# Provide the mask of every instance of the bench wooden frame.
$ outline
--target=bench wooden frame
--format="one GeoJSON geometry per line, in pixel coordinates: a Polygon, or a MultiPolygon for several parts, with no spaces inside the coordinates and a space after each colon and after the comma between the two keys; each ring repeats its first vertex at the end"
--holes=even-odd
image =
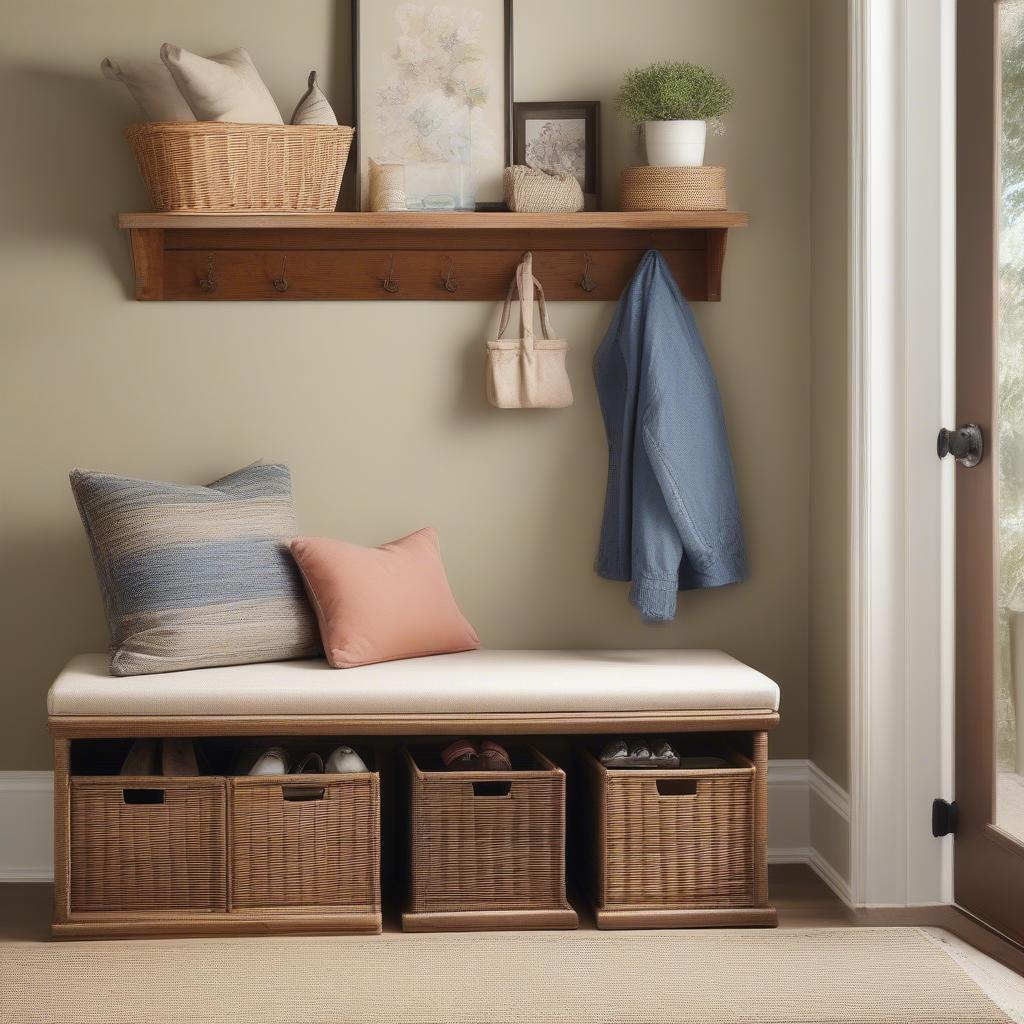
{"type": "MultiPolygon", "coordinates": [[[[207,913],[175,911],[112,915],[73,913],[70,906],[70,752],[73,739],[185,736],[203,737],[257,735],[422,736],[489,733],[495,735],[576,735],[622,733],[749,732],[755,769],[754,872],[753,898],[750,908],[666,910],[643,908],[610,911],[594,908],[598,928],[769,926],[777,924],[775,909],[769,905],[767,887],[767,737],[780,720],[777,712],[750,710],[680,712],[336,715],[332,716],[49,716],[48,723],[53,742],[54,770],[54,866],[55,900],[53,935],[66,938],[123,935],[226,935],[287,933],[380,932],[380,914],[352,915],[313,910],[207,913]]],[[[438,920],[417,922],[417,930],[449,930],[459,928],[515,928],[541,925],[511,910],[463,921],[451,921],[452,915],[434,915],[438,920]]]]}

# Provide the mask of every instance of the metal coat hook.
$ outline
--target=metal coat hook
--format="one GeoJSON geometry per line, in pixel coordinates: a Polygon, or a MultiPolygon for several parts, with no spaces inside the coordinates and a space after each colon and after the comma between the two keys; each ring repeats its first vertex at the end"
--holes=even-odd
{"type": "Polygon", "coordinates": [[[597,282],[593,279],[591,271],[592,269],[592,257],[590,253],[585,253],[584,257],[585,261],[584,271],[579,283],[581,288],[587,293],[591,293],[598,287],[597,282]]]}
{"type": "Polygon", "coordinates": [[[272,283],[275,290],[282,293],[288,291],[289,283],[286,276],[287,268],[287,257],[283,255],[280,275],[274,278],[272,283]]]}
{"type": "Polygon", "coordinates": [[[205,292],[210,293],[216,288],[216,282],[214,263],[214,257],[212,253],[208,256],[206,271],[206,275],[199,278],[198,283],[199,287],[205,292]]]}
{"type": "Polygon", "coordinates": [[[392,294],[399,292],[399,283],[394,276],[394,268],[395,258],[393,255],[388,257],[388,269],[382,283],[385,291],[392,294]]]}
{"type": "Polygon", "coordinates": [[[444,257],[441,277],[442,285],[447,292],[454,293],[458,290],[458,284],[454,276],[454,260],[449,256],[444,257]]]}

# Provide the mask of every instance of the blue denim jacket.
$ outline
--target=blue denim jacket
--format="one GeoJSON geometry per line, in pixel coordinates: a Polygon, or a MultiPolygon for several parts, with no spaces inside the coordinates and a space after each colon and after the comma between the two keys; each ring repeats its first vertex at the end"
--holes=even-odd
{"type": "Polygon", "coordinates": [[[718,388],[692,314],[660,252],[648,250],[620,300],[615,317],[594,358],[595,379],[609,446],[608,486],[596,570],[604,578],[632,582],[630,600],[648,621],[668,621],[674,617],[678,590],[712,587],[738,582],[746,576],[746,560],[731,457],[718,388]]]}

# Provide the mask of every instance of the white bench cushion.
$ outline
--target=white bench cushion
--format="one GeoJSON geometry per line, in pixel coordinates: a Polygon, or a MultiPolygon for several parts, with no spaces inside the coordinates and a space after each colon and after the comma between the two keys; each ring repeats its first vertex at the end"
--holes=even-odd
{"type": "Polygon", "coordinates": [[[770,678],[719,650],[527,651],[476,651],[391,662],[346,670],[331,670],[323,660],[264,663],[120,678],[109,676],[107,655],[85,655],[73,658],[48,691],[48,709],[50,716],[278,716],[412,714],[539,713],[744,710],[777,711],[780,689],[770,678]]]}

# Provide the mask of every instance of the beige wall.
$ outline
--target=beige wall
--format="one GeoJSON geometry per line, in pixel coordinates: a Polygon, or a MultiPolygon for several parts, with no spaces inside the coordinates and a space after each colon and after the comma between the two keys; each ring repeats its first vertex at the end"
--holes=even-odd
{"type": "Polygon", "coordinates": [[[842,787],[849,788],[849,670],[848,602],[850,534],[848,356],[848,143],[847,0],[813,0],[811,7],[811,333],[810,570],[809,593],[809,717],[808,746],[810,758],[842,787]]]}
{"type": "Polygon", "coordinates": [[[808,0],[516,0],[516,91],[519,99],[597,98],[603,102],[605,201],[613,204],[618,171],[638,156],[635,135],[614,113],[613,97],[625,67],[679,56],[712,63],[734,82],[739,100],[725,137],[710,139],[709,160],[728,165],[732,205],[750,211],[751,227],[730,237],[723,302],[696,310],[719,378],[733,445],[753,576],[740,587],[683,596],[677,622],[661,629],[643,626],[626,600],[625,586],[600,580],[591,571],[605,481],[605,443],[590,376],[590,360],[612,313],[609,303],[557,304],[554,323],[570,339],[577,403],[571,410],[537,415],[494,412],[484,404],[480,346],[497,318],[492,304],[141,304],[130,301],[126,242],[111,225],[116,211],[144,208],[145,199],[119,128],[133,116],[128,95],[97,72],[104,54],[149,56],[167,39],[206,53],[244,42],[283,109],[290,110],[311,67],[321,68],[328,93],[340,94],[347,13],[343,4],[306,0],[301,5],[243,0],[177,0],[169,5],[125,0],[38,0],[5,10],[0,57],[8,136],[0,192],[0,431],[3,466],[0,517],[1,770],[47,767],[43,698],[49,682],[69,655],[106,646],[100,600],[65,476],[72,466],[199,483],[261,456],[292,464],[301,527],[372,544],[429,523],[439,527],[454,590],[487,646],[720,646],[775,677],[783,689],[783,724],[772,740],[773,757],[807,755],[810,269],[808,0]]]}

